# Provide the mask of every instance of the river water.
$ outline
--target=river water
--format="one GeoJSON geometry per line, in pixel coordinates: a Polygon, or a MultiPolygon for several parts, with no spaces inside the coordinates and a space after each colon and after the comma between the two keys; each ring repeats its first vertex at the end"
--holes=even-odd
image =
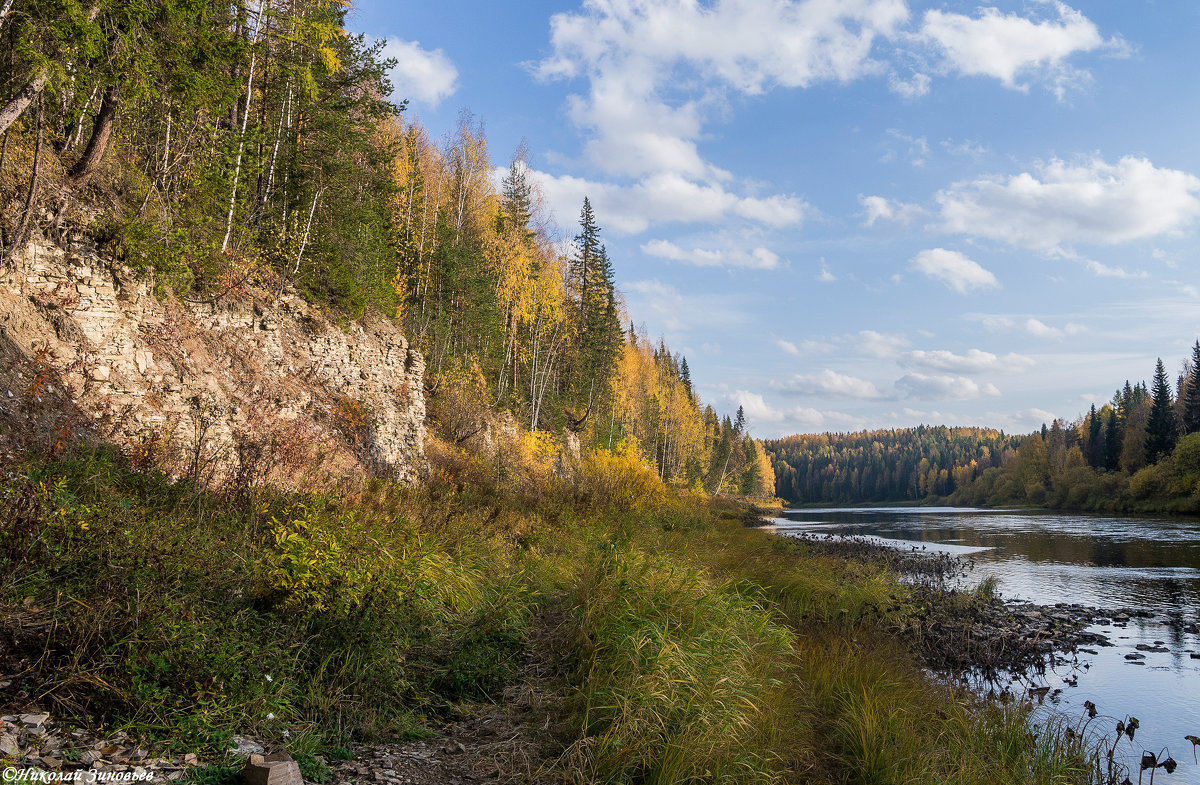
{"type": "Polygon", "coordinates": [[[1124,757],[1168,749],[1180,766],[1171,776],[1158,768],[1155,783],[1200,785],[1200,766],[1193,762],[1193,745],[1183,737],[1200,734],[1200,625],[1200,519],[1147,516],[1090,515],[1043,512],[909,507],[810,509],[788,511],[774,522],[779,534],[855,535],[878,539],[896,547],[959,553],[973,562],[968,581],[995,577],[1001,596],[1043,604],[1066,603],[1092,606],[1111,618],[1115,609],[1137,609],[1153,616],[1103,619],[1087,629],[1105,635],[1113,645],[1079,653],[1079,667],[1057,667],[1034,682],[1052,688],[1046,703],[1072,719],[1083,717],[1085,700],[1095,702],[1101,715],[1092,726],[1111,730],[1117,720],[1134,715],[1141,722],[1133,743],[1123,744],[1124,757]],[[1142,654],[1144,659],[1128,660],[1126,654],[1142,654]]]}

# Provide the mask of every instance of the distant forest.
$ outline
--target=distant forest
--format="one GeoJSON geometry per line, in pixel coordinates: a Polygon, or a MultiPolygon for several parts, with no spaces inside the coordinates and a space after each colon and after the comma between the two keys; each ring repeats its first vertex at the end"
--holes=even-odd
{"type": "Polygon", "coordinates": [[[776,473],[776,494],[793,504],[922,501],[977,506],[1026,505],[1088,510],[1200,511],[1200,344],[1198,340],[1182,372],[1172,382],[1161,359],[1157,362],[1151,384],[1126,382],[1103,407],[1094,407],[1071,423],[1057,419],[1031,434],[1019,437],[984,428],[922,427],[841,434],[797,435],[764,443],[776,473]]]}
{"type": "Polygon", "coordinates": [[[793,503],[843,503],[917,500],[946,495],[973,480],[979,472],[1002,464],[1006,454],[1012,458],[1020,440],[992,429],[932,427],[921,426],[911,429],[866,431],[843,434],[795,435],[764,443],[776,471],[776,494],[793,503]]]}

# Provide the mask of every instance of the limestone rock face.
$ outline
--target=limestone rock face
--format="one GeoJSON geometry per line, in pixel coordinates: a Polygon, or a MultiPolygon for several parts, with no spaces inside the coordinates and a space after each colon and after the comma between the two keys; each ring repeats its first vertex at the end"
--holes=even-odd
{"type": "Polygon", "coordinates": [[[409,484],[425,473],[423,359],[389,319],[369,316],[347,325],[338,324],[286,287],[281,294],[237,285],[217,299],[181,300],[156,294],[153,280],[104,259],[88,236],[75,236],[57,243],[37,236],[8,270],[0,270],[0,449],[19,449],[23,442],[40,441],[52,447],[86,432],[121,445],[139,460],[151,460],[204,481],[228,478],[348,475],[366,471],[409,484]]]}

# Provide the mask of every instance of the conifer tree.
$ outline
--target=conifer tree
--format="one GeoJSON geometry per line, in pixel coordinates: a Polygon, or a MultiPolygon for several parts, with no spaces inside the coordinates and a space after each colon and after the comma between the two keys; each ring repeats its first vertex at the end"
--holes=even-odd
{"type": "Polygon", "coordinates": [[[689,396],[694,398],[694,394],[690,374],[690,370],[687,362],[686,357],[681,357],[680,368],[680,378],[689,396]]]}
{"type": "Polygon", "coordinates": [[[599,236],[600,231],[589,199],[585,196],[579,219],[580,231],[574,240],[576,251],[571,260],[569,270],[573,292],[577,299],[579,312],[579,323],[581,327],[587,322],[587,311],[594,298],[593,285],[601,251],[599,236]]]}
{"type": "Polygon", "coordinates": [[[1157,360],[1151,393],[1151,407],[1146,426],[1146,442],[1145,446],[1147,459],[1152,465],[1171,453],[1177,439],[1178,429],[1171,394],[1170,386],[1161,357],[1157,360]]]}
{"type": "Polygon", "coordinates": [[[1102,437],[1103,424],[1093,402],[1088,415],[1088,434],[1087,457],[1089,465],[1093,467],[1099,467],[1103,465],[1104,455],[1102,437]]]}
{"type": "Polygon", "coordinates": [[[1119,468],[1121,449],[1118,416],[1117,412],[1114,408],[1110,413],[1105,426],[1104,455],[1104,468],[1109,471],[1115,471],[1119,468]]]}
{"type": "Polygon", "coordinates": [[[1194,345],[1192,354],[1190,372],[1187,378],[1186,387],[1183,396],[1182,424],[1184,434],[1190,434],[1200,431],[1200,339],[1194,345]]]}

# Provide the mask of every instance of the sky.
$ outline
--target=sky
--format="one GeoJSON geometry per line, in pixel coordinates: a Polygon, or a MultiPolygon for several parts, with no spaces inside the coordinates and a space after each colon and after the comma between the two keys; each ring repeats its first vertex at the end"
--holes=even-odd
{"type": "Polygon", "coordinates": [[[1196,271],[1200,222],[1200,5],[1192,0],[929,2],[898,0],[539,0],[533,2],[358,0],[348,26],[385,43],[395,94],[435,137],[452,133],[463,109],[483,123],[494,164],[504,168],[520,144],[564,239],[574,236],[584,195],[591,199],[630,314],[640,330],[686,356],[699,394],[725,414],[743,406],[755,437],[937,424],[986,426],[1025,433],[1057,417],[1071,421],[1125,382],[1150,379],[1158,356],[1177,374],[1200,333],[1200,278],[1196,271]]]}

